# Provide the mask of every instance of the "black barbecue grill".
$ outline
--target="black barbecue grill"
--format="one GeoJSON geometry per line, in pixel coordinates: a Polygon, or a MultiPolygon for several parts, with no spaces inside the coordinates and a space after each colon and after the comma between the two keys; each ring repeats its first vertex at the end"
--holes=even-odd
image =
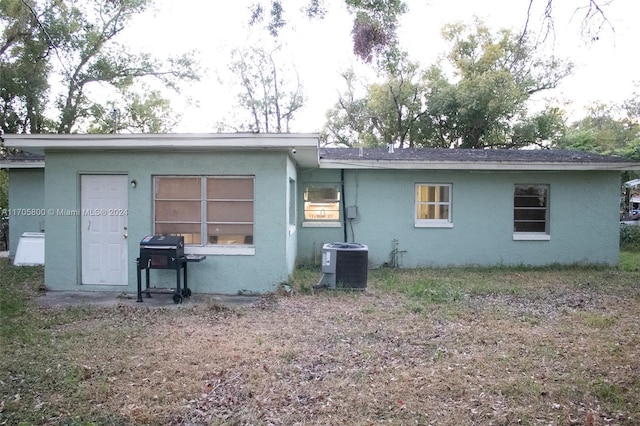
{"type": "Polygon", "coordinates": [[[143,292],[147,297],[151,297],[151,293],[173,294],[173,301],[177,304],[182,302],[184,297],[188,297],[192,294],[187,283],[187,262],[192,261],[200,261],[204,259],[204,256],[184,256],[184,237],[180,236],[145,236],[140,243],[140,254],[137,260],[138,266],[137,271],[138,297],[137,302],[143,302],[142,296],[143,292]],[[176,270],[176,288],[163,288],[151,287],[150,282],[150,269],[176,270]],[[145,270],[146,285],[144,291],[142,288],[142,270],[145,270]],[[180,269],[183,269],[183,285],[181,285],[180,269]]]}

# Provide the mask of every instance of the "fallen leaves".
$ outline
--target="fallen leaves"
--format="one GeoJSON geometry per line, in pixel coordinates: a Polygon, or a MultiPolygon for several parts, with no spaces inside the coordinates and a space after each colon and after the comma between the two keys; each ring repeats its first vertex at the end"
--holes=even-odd
{"type": "Polygon", "coordinates": [[[34,388],[18,387],[26,380],[23,374],[2,378],[17,390],[0,398],[0,418],[7,418],[7,412],[29,400],[30,407],[61,412],[70,394],[89,419],[102,413],[117,413],[123,423],[192,425],[217,424],[295,425],[300,424],[562,424],[593,425],[638,423],[640,392],[640,338],[636,328],[640,307],[640,290],[630,287],[628,297],[606,293],[601,286],[575,288],[561,281],[544,282],[545,278],[527,271],[509,275],[509,285],[526,286],[518,280],[536,281],[529,291],[466,293],[461,300],[417,306],[415,300],[371,287],[365,292],[275,296],[242,310],[195,307],[178,311],[125,308],[103,309],[50,329],[56,346],[65,357],[42,371],[57,378],[75,370],[73,392],[44,393],[33,398],[34,388]]]}

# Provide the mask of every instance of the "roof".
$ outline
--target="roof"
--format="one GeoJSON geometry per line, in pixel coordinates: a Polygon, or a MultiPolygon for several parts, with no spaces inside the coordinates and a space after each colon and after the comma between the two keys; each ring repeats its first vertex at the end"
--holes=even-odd
{"type": "Polygon", "coordinates": [[[387,148],[319,148],[319,134],[228,133],[189,134],[38,134],[4,134],[5,146],[25,150],[25,157],[5,161],[0,158],[1,167],[44,167],[43,154],[48,150],[139,151],[185,151],[208,152],[217,150],[234,151],[261,150],[287,152],[298,166],[307,168],[350,169],[381,169],[466,170],[529,170],[533,171],[570,170],[609,170],[613,171],[640,170],[640,163],[621,157],[595,154],[586,152],[546,149],[519,150],[513,149],[485,149],[406,148],[391,151],[387,148]]]}
{"type": "Polygon", "coordinates": [[[640,185],[640,179],[634,179],[624,183],[624,186],[628,188],[634,187],[640,185]]]}
{"type": "Polygon", "coordinates": [[[396,149],[391,151],[386,148],[321,148],[319,152],[320,168],[378,168],[401,169],[452,170],[640,170],[640,163],[622,157],[602,155],[578,151],[543,149],[526,150],[506,149],[489,149],[485,150],[473,149],[417,148],[396,149]]]}
{"type": "Polygon", "coordinates": [[[0,169],[19,168],[44,168],[44,156],[23,151],[19,151],[17,152],[10,152],[5,155],[0,155],[0,169]]]}
{"type": "Polygon", "coordinates": [[[5,146],[17,148],[37,154],[43,154],[49,150],[96,150],[159,151],[168,150],[175,151],[256,150],[265,150],[287,152],[298,165],[304,167],[318,167],[317,149],[319,140],[319,134],[269,133],[192,133],[190,134],[4,134],[5,146]]]}

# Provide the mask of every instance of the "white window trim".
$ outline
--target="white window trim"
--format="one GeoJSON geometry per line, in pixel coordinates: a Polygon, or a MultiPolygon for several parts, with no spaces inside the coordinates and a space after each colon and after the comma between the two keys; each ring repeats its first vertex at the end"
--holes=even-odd
{"type": "MultiPolygon", "coordinates": [[[[550,241],[551,239],[550,231],[546,232],[517,232],[513,231],[513,241],[550,241]]],[[[548,188],[547,194],[546,219],[546,226],[548,230],[550,226],[550,199],[551,185],[547,184],[517,184],[514,186],[544,186],[548,188]]]]}
{"type": "Polygon", "coordinates": [[[548,234],[544,233],[517,233],[513,232],[513,240],[516,241],[550,241],[552,237],[548,234]]]}
{"type": "Polygon", "coordinates": [[[413,225],[417,228],[453,228],[453,223],[447,220],[445,221],[435,219],[431,220],[416,220],[415,225],[413,225]]]}
{"type": "Polygon", "coordinates": [[[312,222],[306,221],[302,223],[303,228],[304,227],[323,227],[328,228],[341,227],[341,223],[339,222],[312,222]]]}
{"type": "Polygon", "coordinates": [[[185,245],[184,249],[185,255],[243,255],[247,256],[251,255],[255,255],[255,246],[244,246],[222,245],[213,245],[199,246],[185,245]]]}
{"type": "Polygon", "coordinates": [[[289,182],[288,195],[289,199],[288,220],[288,235],[291,236],[295,234],[297,230],[297,226],[296,226],[298,218],[297,217],[298,204],[297,201],[297,182],[295,179],[289,178],[289,182]]]}
{"type": "Polygon", "coordinates": [[[453,184],[449,183],[419,182],[414,185],[414,227],[419,228],[453,228],[452,211],[452,188],[453,184]],[[418,203],[416,195],[417,189],[420,186],[447,186],[449,189],[449,200],[448,204],[449,208],[449,219],[418,219],[416,218],[418,203]]]}
{"type": "Polygon", "coordinates": [[[335,188],[338,195],[337,204],[338,202],[338,220],[308,219],[306,217],[306,201],[303,196],[302,208],[303,212],[302,217],[303,221],[301,226],[306,227],[341,227],[341,222],[343,213],[341,208],[342,206],[342,199],[343,195],[337,183],[308,183],[304,188],[304,194],[310,188],[335,188]]]}

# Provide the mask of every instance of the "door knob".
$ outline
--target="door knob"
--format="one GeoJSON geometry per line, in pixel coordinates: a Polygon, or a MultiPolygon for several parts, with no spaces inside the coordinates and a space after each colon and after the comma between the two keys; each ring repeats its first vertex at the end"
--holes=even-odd
{"type": "Polygon", "coordinates": [[[128,238],[128,234],[126,233],[125,233],[121,236],[123,236],[123,239],[127,239],[128,238]]]}

